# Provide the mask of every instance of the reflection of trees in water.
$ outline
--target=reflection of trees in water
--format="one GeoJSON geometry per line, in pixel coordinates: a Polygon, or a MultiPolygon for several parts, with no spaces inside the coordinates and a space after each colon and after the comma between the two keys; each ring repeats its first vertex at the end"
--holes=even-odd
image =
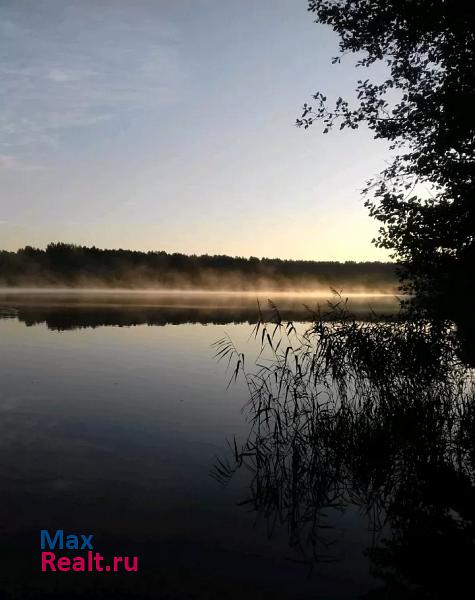
{"type": "Polygon", "coordinates": [[[423,321],[356,322],[341,303],[333,306],[330,315],[315,315],[315,323],[306,333],[299,333],[292,323],[283,323],[276,310],[274,323],[260,323],[254,328],[263,348],[255,370],[249,370],[229,339],[217,341],[217,355],[234,363],[234,377],[244,375],[251,396],[247,407],[250,424],[249,438],[240,448],[235,441],[231,455],[218,461],[212,474],[220,481],[226,481],[243,466],[252,472],[247,504],[270,521],[287,524],[290,544],[300,549],[308,561],[325,557],[325,515],[329,509],[355,504],[372,515],[375,525],[390,527],[391,535],[382,534],[382,541],[368,551],[373,573],[385,584],[368,597],[396,598],[447,597],[462,583],[471,583],[471,566],[475,558],[474,531],[475,503],[475,401],[473,373],[459,360],[457,334],[449,324],[423,321]]]}
{"type": "MultiPolygon", "coordinates": [[[[106,326],[126,327],[144,324],[158,326],[197,323],[203,324],[256,323],[257,319],[255,297],[234,298],[224,295],[208,296],[196,295],[185,298],[181,295],[156,296],[144,297],[129,295],[117,296],[105,294],[101,295],[48,294],[42,295],[9,294],[3,297],[0,292],[0,319],[15,318],[29,326],[45,323],[49,329],[59,331],[106,326]]],[[[381,296],[373,298],[364,297],[352,299],[352,311],[363,319],[371,313],[368,303],[380,314],[391,314],[395,310],[397,303],[394,298],[381,296]]],[[[312,313],[304,303],[315,303],[315,298],[295,297],[290,296],[281,300],[279,304],[282,316],[288,320],[312,320],[312,313]]],[[[268,310],[267,316],[272,318],[272,311],[268,310]]]]}

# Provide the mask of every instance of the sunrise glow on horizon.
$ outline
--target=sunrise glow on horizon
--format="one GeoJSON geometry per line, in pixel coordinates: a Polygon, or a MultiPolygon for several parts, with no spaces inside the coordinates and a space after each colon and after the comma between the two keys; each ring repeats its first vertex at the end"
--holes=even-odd
{"type": "Polygon", "coordinates": [[[46,0],[32,12],[27,4],[8,0],[0,5],[0,68],[5,94],[0,120],[0,183],[4,191],[0,205],[0,249],[15,250],[26,245],[44,247],[51,241],[110,248],[316,260],[388,260],[388,253],[371,245],[378,228],[365,209],[359,192],[368,177],[379,172],[388,156],[385,145],[374,141],[367,131],[322,133],[318,126],[306,132],[293,126],[302,106],[318,88],[326,91],[329,97],[350,96],[359,75],[350,56],[335,68],[330,59],[338,53],[337,37],[328,29],[314,24],[304,1],[300,10],[288,0],[229,3],[216,0],[171,2],[146,0],[92,2],[46,0]]]}

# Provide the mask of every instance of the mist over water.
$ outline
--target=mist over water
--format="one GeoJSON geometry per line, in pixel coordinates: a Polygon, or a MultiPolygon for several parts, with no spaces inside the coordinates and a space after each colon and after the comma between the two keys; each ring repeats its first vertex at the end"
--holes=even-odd
{"type": "MultiPolygon", "coordinates": [[[[276,308],[283,319],[306,322],[311,322],[316,313],[324,314],[336,300],[330,289],[326,293],[300,294],[268,291],[264,292],[221,292],[199,291],[113,290],[65,289],[61,290],[43,289],[0,289],[0,318],[15,318],[29,325],[45,323],[51,328],[59,330],[106,325],[132,326],[141,324],[158,325],[188,323],[215,324],[238,323],[255,323],[260,318],[271,318],[276,308]]],[[[347,294],[347,304],[357,317],[364,318],[372,315],[389,316],[399,311],[398,298],[390,294],[347,294]]]]}
{"type": "Polygon", "coordinates": [[[397,286],[395,264],[377,262],[285,260],[274,258],[241,257],[200,255],[170,254],[163,252],[140,252],[125,250],[105,250],[60,243],[47,245],[45,250],[29,247],[13,252],[0,251],[0,286],[11,287],[38,287],[67,288],[157,290],[252,292],[326,293],[329,288],[343,289],[350,293],[394,293],[397,286]]]}

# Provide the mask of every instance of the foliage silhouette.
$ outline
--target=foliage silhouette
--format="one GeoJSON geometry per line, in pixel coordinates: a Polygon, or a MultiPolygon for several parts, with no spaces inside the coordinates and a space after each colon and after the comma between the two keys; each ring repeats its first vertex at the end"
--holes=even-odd
{"type": "MultiPolygon", "coordinates": [[[[455,289],[473,312],[473,279],[471,275],[475,258],[475,217],[474,196],[475,166],[474,146],[475,138],[475,14],[472,6],[438,0],[399,1],[361,0],[309,0],[308,8],[316,17],[316,22],[331,26],[340,37],[340,55],[357,52],[357,66],[368,67],[379,61],[387,67],[388,77],[381,83],[362,78],[357,84],[355,105],[339,97],[333,109],[328,106],[327,98],[319,91],[314,96],[314,106],[306,104],[296,125],[307,128],[317,121],[322,121],[325,133],[335,126],[354,129],[364,124],[379,138],[388,141],[395,152],[394,158],[378,177],[369,181],[363,192],[370,214],[382,223],[377,245],[391,250],[402,266],[401,275],[406,291],[416,292],[416,299],[425,307],[445,310],[451,315],[451,296],[455,289]]],[[[332,62],[341,62],[339,55],[332,62]]]]}
{"type": "Polygon", "coordinates": [[[142,252],[119,249],[108,250],[62,243],[51,243],[43,250],[27,246],[15,252],[0,251],[0,285],[14,286],[100,287],[195,289],[251,290],[255,289],[294,290],[334,286],[347,288],[394,290],[397,283],[394,264],[390,263],[370,262],[354,262],[287,260],[252,257],[248,258],[223,256],[169,254],[165,252],[142,252]]]}

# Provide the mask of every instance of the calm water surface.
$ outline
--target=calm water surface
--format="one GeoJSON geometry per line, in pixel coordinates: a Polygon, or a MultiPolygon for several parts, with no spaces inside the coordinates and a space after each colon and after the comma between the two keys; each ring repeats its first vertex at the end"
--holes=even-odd
{"type": "MultiPolygon", "coordinates": [[[[368,521],[355,507],[328,514],[331,563],[305,564],[299,551],[289,546],[286,525],[277,523],[270,535],[268,523],[240,504],[246,497],[247,473],[241,472],[224,488],[209,475],[217,458],[229,451],[228,440],[245,438],[249,427],[242,409],[248,395],[239,383],[227,389],[225,366],[215,361],[211,344],[226,333],[249,352],[251,327],[257,316],[255,297],[195,295],[41,294],[1,293],[0,298],[0,419],[1,588],[5,597],[77,597],[232,598],[355,598],[375,586],[364,551],[373,543],[368,521]],[[124,575],[40,574],[39,530],[56,529],[95,534],[95,549],[105,555],[138,554],[140,573],[124,575]]],[[[277,298],[285,316],[299,320],[309,318],[301,303],[316,303],[316,298],[277,298]]],[[[391,312],[396,306],[393,298],[353,298],[355,310],[391,312]]]]}

